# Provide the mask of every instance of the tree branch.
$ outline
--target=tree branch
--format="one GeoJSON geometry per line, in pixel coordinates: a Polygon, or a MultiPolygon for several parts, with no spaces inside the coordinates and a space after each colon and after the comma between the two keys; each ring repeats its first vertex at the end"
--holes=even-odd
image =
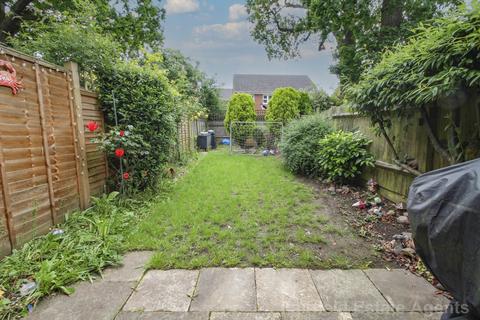
{"type": "MultiPolygon", "coordinates": [[[[4,41],[7,34],[14,35],[19,29],[20,25],[20,21],[25,14],[28,7],[35,0],[18,0],[10,7],[10,11],[8,14],[8,16],[4,15],[4,19],[0,20],[0,41],[4,41]]],[[[2,8],[4,11],[4,1],[2,1],[2,8]]]]}
{"type": "Polygon", "coordinates": [[[432,145],[436,151],[438,153],[446,160],[451,164],[455,164],[456,162],[448,152],[440,143],[432,128],[428,114],[424,106],[423,105],[420,109],[422,118],[425,124],[426,133],[429,138],[432,145]]]}

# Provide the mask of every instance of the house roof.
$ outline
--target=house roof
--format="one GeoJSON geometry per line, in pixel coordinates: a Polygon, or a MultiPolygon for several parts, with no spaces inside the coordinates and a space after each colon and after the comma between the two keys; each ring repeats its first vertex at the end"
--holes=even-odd
{"type": "Polygon", "coordinates": [[[219,88],[218,90],[220,99],[225,101],[230,99],[233,94],[233,89],[229,88],[219,88]]]}
{"type": "Polygon", "coordinates": [[[233,92],[241,92],[253,94],[272,94],[275,89],[283,87],[292,87],[296,89],[310,90],[315,88],[315,85],[309,77],[305,75],[269,75],[247,74],[235,74],[233,77],[233,92]]]}

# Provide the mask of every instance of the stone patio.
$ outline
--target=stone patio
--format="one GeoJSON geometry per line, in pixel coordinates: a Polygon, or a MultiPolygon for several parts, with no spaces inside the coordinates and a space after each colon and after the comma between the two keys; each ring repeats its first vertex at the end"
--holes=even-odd
{"type": "Polygon", "coordinates": [[[436,294],[436,290],[425,280],[403,270],[370,269],[366,270],[313,270],[258,268],[210,268],[198,270],[152,270],[144,273],[144,267],[151,254],[147,252],[133,252],[126,255],[123,267],[107,270],[101,280],[76,284],[75,293],[68,297],[64,295],[53,296],[41,302],[27,319],[70,320],[107,320],[303,320],[439,320],[441,312],[447,307],[448,299],[436,294]]]}

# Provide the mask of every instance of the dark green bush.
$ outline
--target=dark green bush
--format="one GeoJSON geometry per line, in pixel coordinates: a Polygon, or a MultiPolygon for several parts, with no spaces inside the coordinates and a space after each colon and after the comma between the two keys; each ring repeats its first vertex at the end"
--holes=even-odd
{"type": "MultiPolygon", "coordinates": [[[[129,164],[129,173],[128,184],[134,190],[141,190],[155,185],[164,165],[172,159],[172,154],[176,141],[177,125],[180,111],[174,103],[174,96],[170,85],[163,72],[159,69],[142,67],[134,63],[118,63],[114,68],[108,69],[99,76],[99,84],[101,104],[104,110],[107,123],[112,126],[115,124],[114,100],[113,95],[115,96],[117,115],[119,127],[135,135],[137,144],[135,148],[126,146],[125,151],[126,157],[131,156],[135,157],[129,164]]],[[[110,161],[110,165],[114,167],[114,172],[119,172],[119,161],[110,161]]],[[[119,180],[123,178],[116,174],[113,178],[119,180]]]]}
{"type": "Polygon", "coordinates": [[[367,149],[371,142],[359,132],[353,132],[338,131],[327,134],[324,138],[320,139],[318,146],[317,158],[319,170],[331,181],[342,182],[342,183],[350,181],[359,175],[364,167],[374,165],[374,158],[367,149]]]}
{"type": "Polygon", "coordinates": [[[308,115],[313,113],[313,104],[311,99],[308,93],[306,92],[301,92],[300,90],[299,95],[300,93],[299,105],[299,109],[300,115],[308,115]]]}
{"type": "Polygon", "coordinates": [[[332,130],[330,126],[318,115],[311,115],[291,122],[284,130],[283,142],[281,146],[282,154],[286,165],[292,172],[309,176],[316,176],[320,175],[319,167],[317,159],[317,155],[319,148],[319,140],[332,130]]]}

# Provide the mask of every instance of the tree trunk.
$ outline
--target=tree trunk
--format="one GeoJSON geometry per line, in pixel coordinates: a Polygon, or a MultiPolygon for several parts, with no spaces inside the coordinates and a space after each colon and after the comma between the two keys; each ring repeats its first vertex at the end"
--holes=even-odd
{"type": "Polygon", "coordinates": [[[403,21],[403,13],[404,5],[403,0],[383,0],[381,11],[381,24],[382,28],[385,27],[397,28],[400,27],[403,21]]]}
{"type": "Polygon", "coordinates": [[[427,135],[428,136],[431,143],[436,152],[438,153],[446,160],[451,164],[455,164],[457,162],[456,161],[449,153],[440,143],[437,137],[432,128],[432,127],[427,110],[423,105],[421,108],[421,112],[422,118],[424,122],[427,135]]]}

